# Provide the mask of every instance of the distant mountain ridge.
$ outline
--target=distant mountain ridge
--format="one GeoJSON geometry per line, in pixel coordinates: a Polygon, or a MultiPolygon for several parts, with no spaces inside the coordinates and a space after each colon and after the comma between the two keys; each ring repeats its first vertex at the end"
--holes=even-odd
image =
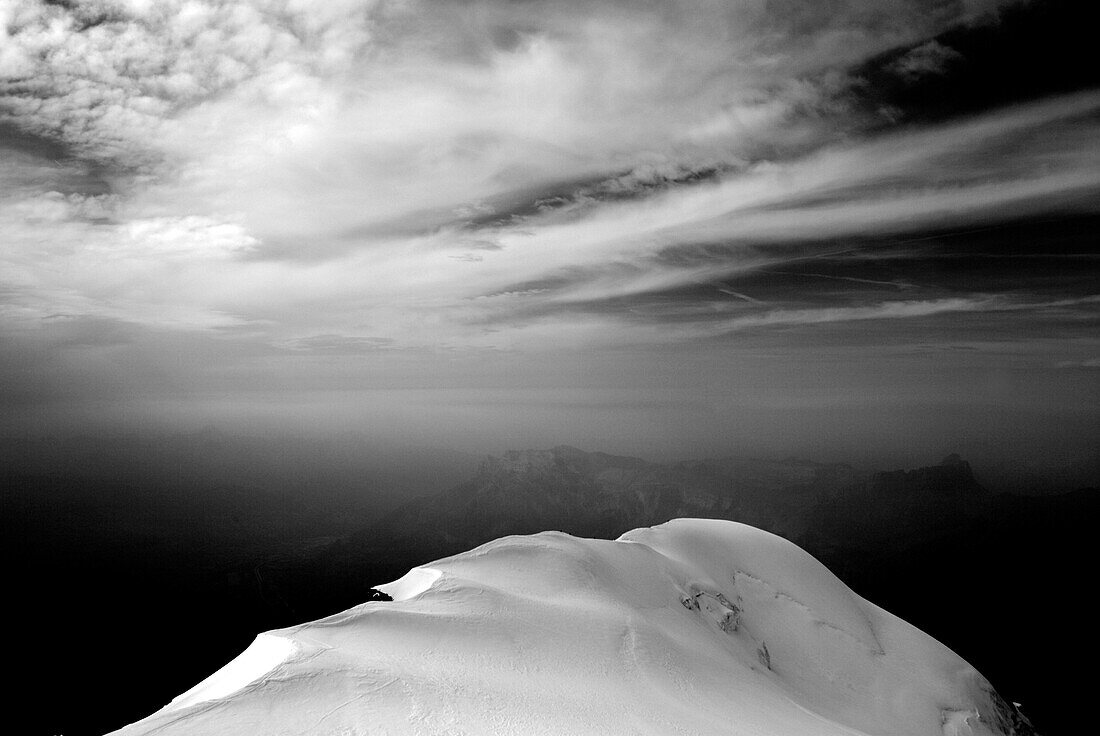
{"type": "Polygon", "coordinates": [[[991,494],[976,481],[969,464],[954,454],[932,467],[864,474],[843,463],[819,463],[794,459],[768,460],[731,458],[663,463],[582,450],[564,445],[545,450],[508,451],[501,457],[485,457],[473,477],[437,495],[412,500],[357,535],[358,542],[387,548],[412,546],[440,554],[463,549],[509,534],[523,534],[552,529],[582,536],[612,538],[629,529],[683,517],[726,519],[752,524],[796,541],[845,540],[862,546],[926,536],[929,527],[945,519],[944,530],[991,514],[991,494]]]}
{"type": "Polygon", "coordinates": [[[910,545],[949,535],[972,525],[990,522],[993,517],[994,495],[978,483],[968,462],[953,453],[937,465],[908,470],[899,470],[875,473],[863,481],[837,491],[809,510],[806,534],[799,540],[820,552],[840,545],[885,551],[895,551],[910,545]]]}

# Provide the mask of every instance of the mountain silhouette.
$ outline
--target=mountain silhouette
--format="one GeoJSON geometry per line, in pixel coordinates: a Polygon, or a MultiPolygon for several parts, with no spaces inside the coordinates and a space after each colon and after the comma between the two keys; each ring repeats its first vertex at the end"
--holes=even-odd
{"type": "Polygon", "coordinates": [[[978,483],[968,462],[953,454],[936,466],[863,474],[845,464],[812,462],[795,459],[773,460],[732,458],[666,463],[586,451],[564,445],[545,450],[521,450],[484,458],[474,476],[437,495],[412,500],[355,535],[355,543],[378,549],[415,548],[426,553],[447,554],[509,534],[526,534],[551,529],[587,537],[612,538],[630,529],[684,517],[724,519],[755,525],[819,551],[843,547],[898,549],[993,518],[993,495],[978,483]]]}

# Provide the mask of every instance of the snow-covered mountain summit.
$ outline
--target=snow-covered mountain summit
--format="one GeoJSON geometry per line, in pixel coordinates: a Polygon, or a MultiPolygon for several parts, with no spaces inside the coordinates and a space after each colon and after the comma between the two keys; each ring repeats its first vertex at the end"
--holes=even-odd
{"type": "MultiPolygon", "coordinates": [[[[415,569],[382,589],[393,601],[367,603],[315,622],[262,634],[241,656],[160,711],[116,733],[122,736],[318,734],[685,734],[959,736],[1032,733],[1027,723],[972,667],[937,641],[853,593],[813,557],[785,539],[742,524],[717,520],[680,519],[608,540],[582,539],[555,532],[501,538],[470,551],[415,569]]],[[[912,584],[928,586],[928,595],[949,597],[948,583],[931,575],[912,584]]]]}

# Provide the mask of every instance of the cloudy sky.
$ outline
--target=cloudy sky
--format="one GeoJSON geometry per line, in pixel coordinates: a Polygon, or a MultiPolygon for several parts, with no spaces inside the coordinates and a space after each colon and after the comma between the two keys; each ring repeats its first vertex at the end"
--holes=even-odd
{"type": "Polygon", "coordinates": [[[847,453],[889,453],[1088,454],[1100,438],[1100,82],[1077,3],[986,0],[301,0],[0,1],[0,430],[10,434],[70,428],[224,425],[360,431],[485,451],[560,443],[654,455],[784,452],[828,458],[847,453]]]}

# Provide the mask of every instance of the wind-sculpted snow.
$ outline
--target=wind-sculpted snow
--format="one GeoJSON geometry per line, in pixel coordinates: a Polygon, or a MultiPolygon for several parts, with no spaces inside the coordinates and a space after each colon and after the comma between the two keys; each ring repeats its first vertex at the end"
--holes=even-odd
{"type": "Polygon", "coordinates": [[[400,601],[411,599],[428,590],[442,575],[440,571],[430,568],[418,567],[412,569],[401,578],[393,582],[376,587],[378,590],[390,596],[391,600],[400,601]]]}
{"type": "Polygon", "coordinates": [[[267,633],[259,635],[245,651],[231,662],[191,689],[174,699],[167,708],[172,709],[183,709],[199,703],[221,699],[269,676],[271,672],[291,658],[299,650],[293,640],[267,633]]]}
{"type": "MultiPolygon", "coordinates": [[[[363,604],[335,616],[260,636],[289,643],[282,657],[257,658],[251,669],[235,661],[222,670],[222,686],[198,699],[179,698],[163,710],[117,733],[126,736],[313,734],[320,736],[385,734],[675,734],[961,736],[1025,733],[1026,727],[972,667],[937,641],[857,596],[812,557],[788,541],[740,523],[710,520],[677,520],[649,529],[634,530],[614,541],[582,539],[555,532],[507,537],[415,570],[381,589],[396,600],[363,604]]],[[[914,583],[939,596],[947,582],[930,577],[914,583]]]]}

